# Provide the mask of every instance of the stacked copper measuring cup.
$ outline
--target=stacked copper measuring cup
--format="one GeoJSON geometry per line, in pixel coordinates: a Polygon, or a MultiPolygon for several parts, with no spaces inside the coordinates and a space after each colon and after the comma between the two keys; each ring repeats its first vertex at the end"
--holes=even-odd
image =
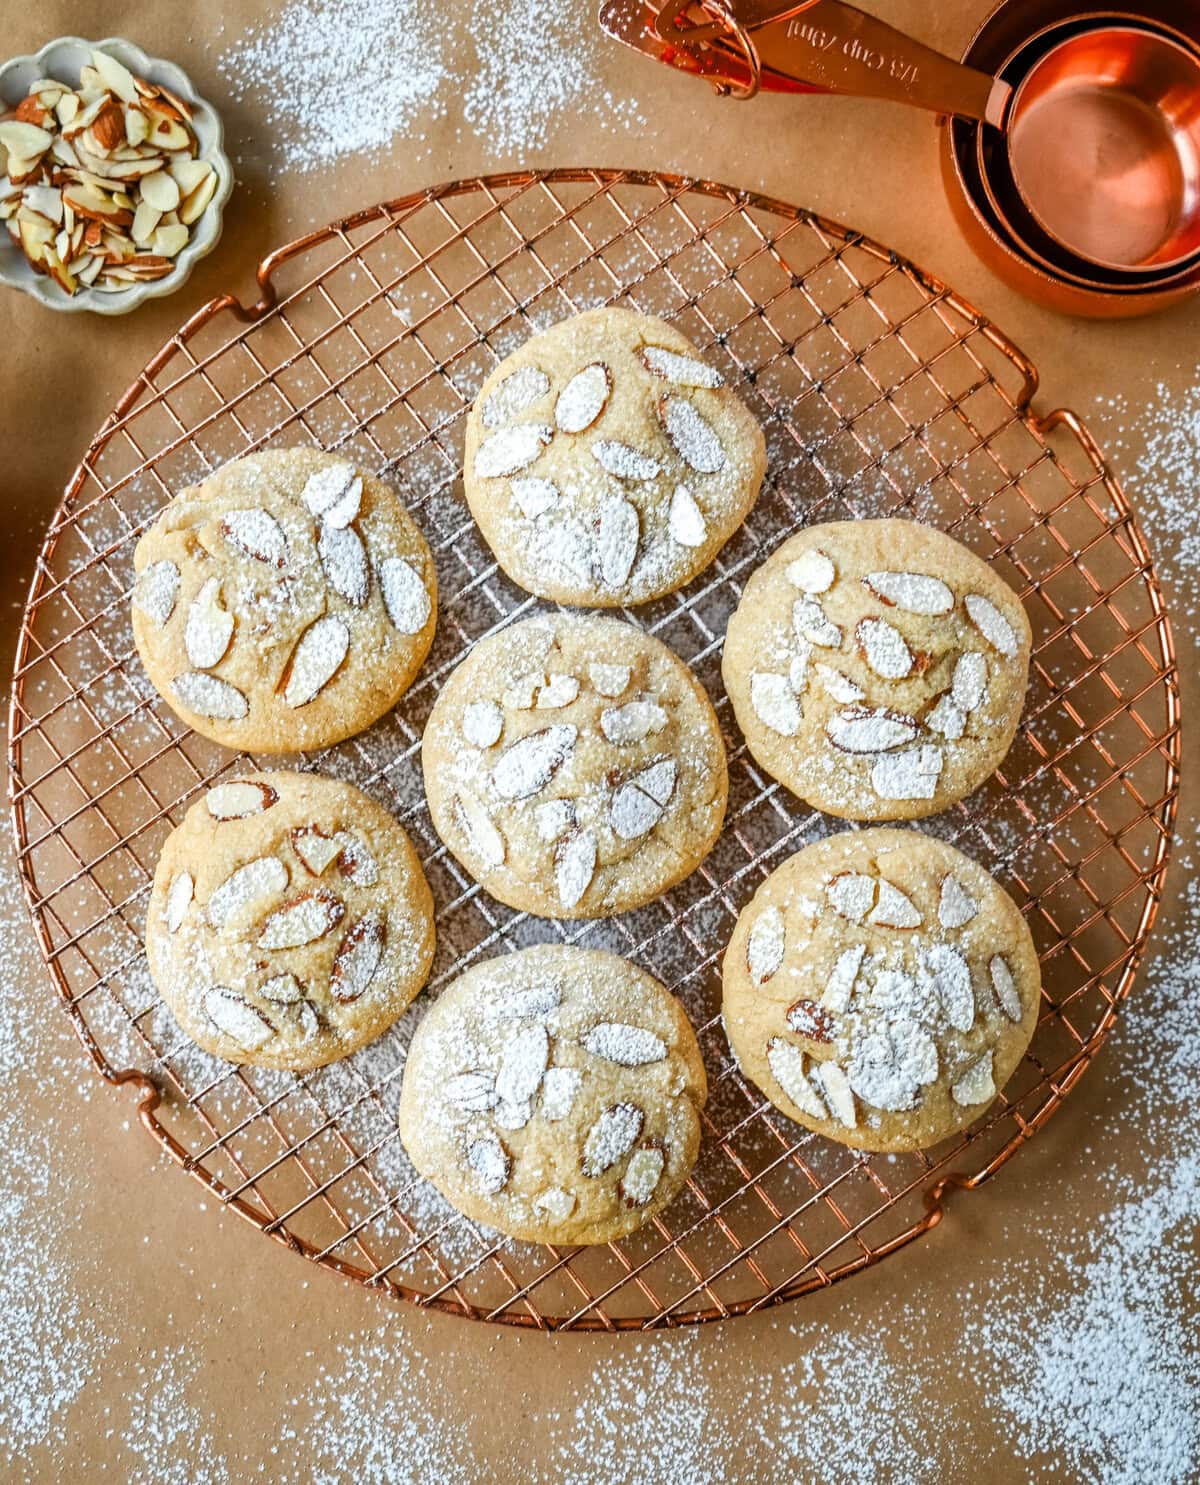
{"type": "Polygon", "coordinates": [[[1200,7],[1189,0],[1131,0],[1127,7],[1079,12],[1077,0],[1003,0],[986,18],[959,64],[840,0],[604,0],[599,18],[606,32],[647,55],[707,79],[720,92],[747,99],[760,91],[819,91],[889,99],[941,114],[943,175],[954,216],[975,250],[1011,287],[1065,313],[1112,318],[1148,313],[1200,291],[1200,7]]]}

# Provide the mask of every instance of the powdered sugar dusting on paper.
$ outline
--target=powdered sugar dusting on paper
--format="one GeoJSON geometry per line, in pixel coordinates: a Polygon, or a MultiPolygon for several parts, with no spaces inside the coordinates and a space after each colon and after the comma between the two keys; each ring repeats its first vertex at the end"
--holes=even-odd
{"type": "Polygon", "coordinates": [[[271,136],[270,174],[321,169],[350,155],[379,153],[401,137],[410,160],[431,124],[461,109],[462,124],[498,156],[513,157],[545,146],[563,122],[575,122],[582,113],[608,131],[636,129],[646,123],[633,96],[616,96],[603,82],[604,58],[616,48],[597,27],[594,8],[564,5],[555,0],[503,0],[497,5],[471,7],[465,34],[457,35],[440,6],[423,0],[294,0],[269,19],[249,28],[222,52],[217,65],[237,102],[252,101],[264,110],[271,136]]]}

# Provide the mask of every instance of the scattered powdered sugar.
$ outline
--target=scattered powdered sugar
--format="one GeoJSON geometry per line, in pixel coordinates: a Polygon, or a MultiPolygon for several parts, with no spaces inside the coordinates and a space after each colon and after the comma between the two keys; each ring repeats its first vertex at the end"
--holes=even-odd
{"type": "Polygon", "coordinates": [[[618,49],[597,27],[592,6],[584,13],[551,0],[502,0],[499,5],[473,8],[465,34],[447,26],[440,7],[417,0],[293,0],[265,21],[252,25],[220,54],[217,65],[235,101],[253,101],[264,113],[268,139],[254,144],[271,152],[265,163],[271,175],[322,169],[350,155],[383,152],[397,137],[406,139],[406,159],[436,121],[461,108],[462,122],[496,155],[510,158],[543,147],[563,122],[575,123],[583,112],[607,131],[636,130],[645,123],[633,94],[619,96],[604,85],[603,69],[618,49]]]}

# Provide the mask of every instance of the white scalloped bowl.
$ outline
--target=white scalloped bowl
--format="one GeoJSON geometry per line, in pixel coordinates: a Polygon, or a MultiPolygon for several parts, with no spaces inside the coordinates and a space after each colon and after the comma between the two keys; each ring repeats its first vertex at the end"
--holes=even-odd
{"type": "Polygon", "coordinates": [[[0,67],[0,104],[5,112],[16,107],[26,94],[30,83],[44,76],[77,86],[82,66],[89,62],[93,49],[109,52],[139,77],[163,85],[183,98],[193,109],[192,126],[198,139],[199,158],[212,165],[219,179],[212,200],[193,226],[191,239],[177,255],[173,271],[164,277],[109,294],[83,288],[71,295],[49,277],[36,272],[6,231],[0,230],[0,283],[30,294],[51,309],[70,312],[89,311],[105,315],[125,315],[147,299],[169,294],[184,284],[198,261],[214,249],[221,235],[224,208],[234,185],[233,169],[223,149],[222,121],[211,105],[199,97],[187,75],[173,63],[149,56],[134,44],[118,36],[92,43],[77,37],[61,37],[43,46],[36,54],[12,58],[0,67]]]}

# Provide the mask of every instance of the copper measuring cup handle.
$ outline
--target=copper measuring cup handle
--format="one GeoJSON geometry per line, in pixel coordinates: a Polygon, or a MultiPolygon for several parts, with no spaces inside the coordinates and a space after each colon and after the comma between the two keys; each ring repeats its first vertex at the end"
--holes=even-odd
{"type": "MultiPolygon", "coordinates": [[[[841,0],[822,0],[810,5],[765,4],[758,0],[723,0],[710,8],[725,13],[738,30],[751,36],[759,68],[836,93],[883,99],[986,122],[1002,127],[1013,88],[1003,80],[952,60],[875,17],[841,0]]],[[[676,28],[675,21],[688,6],[680,0],[669,0],[660,13],[656,28],[663,39],[684,40],[690,32],[676,28]]],[[[720,26],[703,27],[706,36],[720,26]]]]}

